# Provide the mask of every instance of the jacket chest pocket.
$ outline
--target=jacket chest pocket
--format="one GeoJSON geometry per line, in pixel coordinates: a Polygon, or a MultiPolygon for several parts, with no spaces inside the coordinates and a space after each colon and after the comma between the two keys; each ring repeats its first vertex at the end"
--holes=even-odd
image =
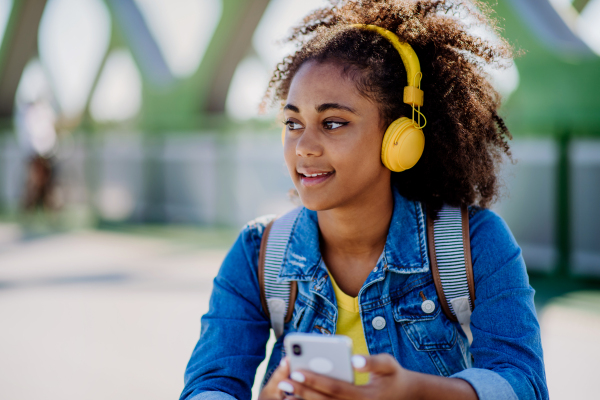
{"type": "Polygon", "coordinates": [[[447,320],[442,316],[438,310],[434,318],[430,319],[424,318],[420,320],[416,320],[411,322],[402,322],[402,326],[407,336],[417,351],[449,350],[455,345],[457,337],[455,328],[450,324],[446,324],[447,320]]]}
{"type": "Polygon", "coordinates": [[[448,319],[443,312],[437,296],[433,282],[429,280],[426,284],[420,285],[403,292],[400,296],[392,297],[393,312],[399,341],[405,350],[400,356],[404,367],[421,372],[445,376],[449,376],[469,367],[469,358],[468,348],[461,338],[453,322],[448,319]]]}
{"type": "Polygon", "coordinates": [[[310,306],[308,301],[306,301],[299,295],[293,311],[292,324],[293,331],[307,333],[318,333],[327,335],[333,333],[333,323],[331,320],[321,313],[316,311],[315,308],[310,306]]]}
{"type": "Polygon", "coordinates": [[[443,313],[433,284],[426,284],[417,287],[392,300],[394,317],[399,329],[401,327],[407,337],[417,351],[450,350],[456,344],[457,336],[457,331],[451,321],[449,321],[443,313]]]}

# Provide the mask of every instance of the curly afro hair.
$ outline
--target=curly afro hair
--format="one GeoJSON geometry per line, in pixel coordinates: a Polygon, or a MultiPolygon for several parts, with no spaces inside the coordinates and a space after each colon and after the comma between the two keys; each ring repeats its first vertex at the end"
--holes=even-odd
{"type": "Polygon", "coordinates": [[[278,64],[272,76],[265,98],[273,104],[284,101],[287,97],[291,82],[300,67],[307,61],[339,63],[348,77],[354,81],[359,92],[379,105],[382,123],[382,128],[401,116],[411,116],[412,108],[402,102],[403,87],[407,85],[405,68],[399,54],[385,38],[374,32],[351,27],[350,24],[373,24],[394,32],[401,40],[410,44],[418,55],[423,75],[421,87],[425,94],[425,104],[422,110],[428,122],[424,130],[426,144],[422,159],[410,170],[392,174],[392,183],[404,197],[425,203],[435,215],[443,203],[455,206],[476,204],[486,208],[499,197],[498,170],[504,155],[511,157],[507,140],[512,138],[502,119],[497,112],[500,105],[500,96],[489,82],[483,67],[491,64],[502,67],[510,65],[514,53],[512,47],[503,39],[487,41],[475,35],[473,27],[492,28],[496,34],[499,30],[485,3],[474,1],[464,2],[437,0],[330,0],[330,6],[316,10],[304,18],[303,23],[295,28],[287,40],[297,45],[298,50],[278,64]]]}

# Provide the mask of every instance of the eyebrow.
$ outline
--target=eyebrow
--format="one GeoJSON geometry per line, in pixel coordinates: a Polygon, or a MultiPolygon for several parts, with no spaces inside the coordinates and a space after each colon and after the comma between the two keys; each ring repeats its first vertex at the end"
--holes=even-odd
{"type": "MultiPolygon", "coordinates": [[[[354,114],[358,114],[355,110],[347,106],[342,105],[338,103],[325,103],[315,107],[316,111],[319,113],[329,110],[341,110],[350,112],[354,114]]],[[[300,113],[299,108],[291,104],[286,104],[283,109],[285,110],[289,110],[293,112],[300,113]]]]}
{"type": "Polygon", "coordinates": [[[355,110],[349,107],[336,103],[325,103],[315,107],[315,108],[318,113],[321,113],[328,110],[341,110],[350,112],[354,114],[357,114],[355,110]]]}
{"type": "Polygon", "coordinates": [[[300,113],[300,112],[299,108],[291,104],[286,104],[283,109],[285,110],[289,110],[293,112],[300,113]]]}

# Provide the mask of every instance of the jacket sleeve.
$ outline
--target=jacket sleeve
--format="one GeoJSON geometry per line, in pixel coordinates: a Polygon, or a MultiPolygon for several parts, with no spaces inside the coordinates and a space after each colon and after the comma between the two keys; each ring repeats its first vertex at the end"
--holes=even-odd
{"type": "Polygon", "coordinates": [[[185,386],[180,399],[250,399],[256,370],[265,357],[265,348],[269,335],[270,324],[261,307],[257,271],[258,255],[264,224],[253,223],[245,227],[225,259],[214,282],[208,312],[202,317],[200,337],[185,371],[185,386]]]}
{"type": "Polygon", "coordinates": [[[480,210],[470,220],[471,251],[475,283],[475,307],[471,317],[471,327],[473,338],[471,353],[474,358],[474,367],[457,373],[453,377],[464,379],[472,385],[481,400],[488,399],[548,399],[540,332],[533,299],[534,291],[530,285],[521,251],[505,222],[496,214],[489,210],[480,210]]]}

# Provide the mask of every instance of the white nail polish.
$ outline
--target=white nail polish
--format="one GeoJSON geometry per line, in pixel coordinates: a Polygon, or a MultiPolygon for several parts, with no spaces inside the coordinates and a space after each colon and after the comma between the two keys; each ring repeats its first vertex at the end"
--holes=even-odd
{"type": "Polygon", "coordinates": [[[294,392],[294,388],[290,383],[283,381],[282,381],[278,384],[278,388],[282,391],[289,393],[293,393],[294,392]]]}
{"type": "Polygon", "coordinates": [[[305,377],[302,373],[295,371],[296,372],[292,372],[290,376],[292,380],[302,383],[305,381],[305,377]]]}
{"type": "Polygon", "coordinates": [[[281,367],[285,366],[287,361],[286,362],[286,358],[282,358],[280,362],[280,366],[283,366],[281,367]]]}
{"type": "Polygon", "coordinates": [[[366,365],[366,361],[365,357],[358,355],[356,355],[352,357],[351,361],[354,368],[362,368],[366,365]]]}

